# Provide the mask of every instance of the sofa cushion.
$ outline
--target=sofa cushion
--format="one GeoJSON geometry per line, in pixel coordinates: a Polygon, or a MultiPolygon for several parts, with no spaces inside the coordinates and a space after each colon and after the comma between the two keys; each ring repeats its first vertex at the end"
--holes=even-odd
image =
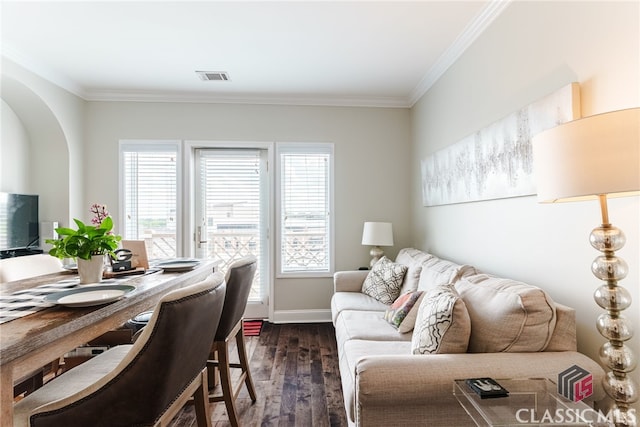
{"type": "Polygon", "coordinates": [[[406,265],[408,268],[407,272],[404,277],[400,293],[403,294],[417,289],[422,269],[422,264],[429,259],[434,257],[432,255],[414,248],[404,248],[399,251],[395,262],[401,264],[406,265]]]}
{"type": "Polygon", "coordinates": [[[426,291],[422,301],[419,307],[413,335],[411,348],[413,354],[450,353],[466,353],[471,331],[471,323],[464,302],[452,285],[437,285],[426,291]]]}
{"type": "Polygon", "coordinates": [[[367,276],[363,284],[362,293],[370,296],[385,304],[391,304],[396,300],[399,295],[403,279],[407,270],[407,266],[395,263],[384,256],[376,262],[367,276]]]}
{"type": "Polygon", "coordinates": [[[401,294],[385,312],[384,319],[397,329],[412,309],[422,294],[422,291],[411,291],[404,294],[401,294]]]}
{"type": "Polygon", "coordinates": [[[389,343],[391,346],[404,344],[408,347],[404,354],[409,354],[409,349],[411,338],[411,334],[402,334],[383,319],[383,312],[354,311],[344,310],[338,317],[335,323],[336,344],[339,358],[341,362],[347,357],[348,352],[345,350],[352,341],[360,341],[368,343],[389,343]]]}
{"type": "Polygon", "coordinates": [[[336,292],[331,299],[331,304],[332,320],[334,324],[342,311],[348,310],[375,311],[384,312],[388,307],[388,305],[360,292],[336,292]]]}
{"type": "Polygon", "coordinates": [[[418,286],[418,289],[424,291],[434,286],[454,283],[462,277],[477,273],[474,267],[467,265],[460,265],[450,261],[440,259],[436,257],[432,257],[423,263],[418,286]]]}
{"type": "Polygon", "coordinates": [[[466,305],[471,319],[472,328],[469,346],[469,352],[529,352],[544,351],[552,337],[556,322],[555,305],[549,296],[540,288],[513,280],[494,277],[484,274],[480,274],[464,278],[455,284],[455,286],[466,305]]]}
{"type": "Polygon", "coordinates": [[[400,334],[397,329],[384,320],[382,312],[370,311],[351,311],[347,310],[342,312],[338,318],[336,324],[336,340],[339,346],[349,340],[358,339],[374,341],[411,341],[411,334],[400,334]]]}

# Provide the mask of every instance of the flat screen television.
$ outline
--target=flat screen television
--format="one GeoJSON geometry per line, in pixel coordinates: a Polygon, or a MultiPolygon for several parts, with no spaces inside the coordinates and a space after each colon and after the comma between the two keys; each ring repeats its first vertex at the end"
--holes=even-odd
{"type": "Polygon", "coordinates": [[[39,246],[39,217],[38,204],[39,200],[38,195],[32,195],[5,193],[0,193],[0,251],[9,251],[27,249],[39,246]]]}

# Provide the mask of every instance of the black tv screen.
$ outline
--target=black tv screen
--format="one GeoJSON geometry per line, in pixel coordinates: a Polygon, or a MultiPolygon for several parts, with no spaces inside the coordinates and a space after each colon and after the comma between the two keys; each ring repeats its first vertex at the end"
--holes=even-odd
{"type": "Polygon", "coordinates": [[[4,193],[0,193],[0,251],[37,247],[39,244],[39,228],[38,195],[31,195],[4,193]]]}

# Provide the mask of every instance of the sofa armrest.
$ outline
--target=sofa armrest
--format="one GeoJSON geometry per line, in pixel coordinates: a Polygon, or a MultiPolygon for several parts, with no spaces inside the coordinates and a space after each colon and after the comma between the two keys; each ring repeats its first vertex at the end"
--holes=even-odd
{"type": "Polygon", "coordinates": [[[334,292],[361,292],[364,281],[368,274],[368,270],[357,270],[355,271],[342,271],[334,273],[334,292]]]}
{"type": "Polygon", "coordinates": [[[605,372],[596,362],[577,352],[566,351],[561,352],[511,353],[486,353],[444,354],[418,356],[408,355],[367,356],[359,360],[355,368],[356,408],[357,425],[369,425],[366,421],[380,420],[387,414],[393,414],[396,407],[410,408],[418,412],[424,411],[424,416],[429,417],[429,410],[434,417],[436,409],[450,410],[459,406],[453,394],[453,380],[478,377],[507,378],[537,378],[546,377],[556,381],[558,373],[576,364],[593,374],[594,394],[585,400],[590,403],[602,399],[605,394],[600,384],[605,372]]]}

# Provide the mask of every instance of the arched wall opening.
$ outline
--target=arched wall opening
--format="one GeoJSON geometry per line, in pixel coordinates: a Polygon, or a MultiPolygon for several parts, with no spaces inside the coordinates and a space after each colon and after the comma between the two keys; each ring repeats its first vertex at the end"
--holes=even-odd
{"type": "MultiPolygon", "coordinates": [[[[70,175],[69,146],[60,123],[53,112],[42,98],[27,86],[13,78],[3,75],[1,83],[2,92],[1,96],[3,101],[10,107],[21,122],[28,137],[27,155],[14,161],[22,163],[13,167],[27,170],[28,182],[25,187],[29,193],[40,195],[40,221],[58,221],[65,224],[70,216],[70,175]]],[[[3,146],[14,143],[24,144],[25,140],[17,142],[9,141],[2,141],[3,146]]],[[[13,161],[14,159],[3,158],[3,163],[13,161]]]]}

